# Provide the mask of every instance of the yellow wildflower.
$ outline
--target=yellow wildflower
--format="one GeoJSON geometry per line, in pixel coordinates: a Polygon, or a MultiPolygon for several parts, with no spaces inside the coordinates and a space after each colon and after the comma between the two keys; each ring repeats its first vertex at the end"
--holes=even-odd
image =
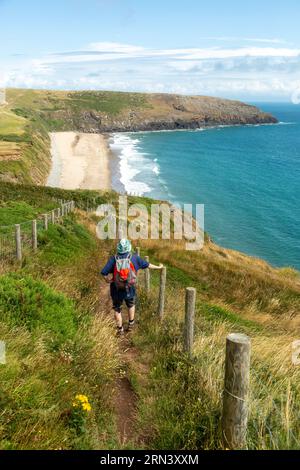
{"type": "Polygon", "coordinates": [[[75,398],[83,403],[88,402],[88,400],[87,396],[81,394],[77,394],[75,398]]]}
{"type": "Polygon", "coordinates": [[[90,412],[91,410],[91,406],[90,404],[86,402],[87,403],[83,403],[82,405],[82,409],[85,411],[90,412]]]}

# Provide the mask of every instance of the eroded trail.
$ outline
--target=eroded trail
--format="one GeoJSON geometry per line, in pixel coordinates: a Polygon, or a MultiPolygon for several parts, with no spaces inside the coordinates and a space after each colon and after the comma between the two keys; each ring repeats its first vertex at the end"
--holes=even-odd
{"type": "MultiPolygon", "coordinates": [[[[136,362],[138,355],[136,350],[132,344],[131,336],[133,332],[126,333],[124,337],[120,338],[119,345],[123,365],[115,385],[115,393],[113,403],[115,413],[119,444],[120,448],[127,447],[134,447],[141,443],[142,439],[139,433],[136,425],[137,411],[137,404],[138,398],[133,389],[130,379],[130,371],[136,362]]],[[[104,285],[100,292],[100,296],[101,310],[109,315],[113,315],[111,305],[111,300],[109,290],[109,286],[104,285]]],[[[124,323],[127,322],[125,308],[124,310],[124,323]]]]}
{"type": "MultiPolygon", "coordinates": [[[[139,363],[139,354],[132,341],[132,336],[136,333],[133,331],[118,339],[119,351],[121,359],[121,366],[111,392],[111,398],[114,411],[115,420],[117,435],[117,449],[143,447],[143,441],[142,433],[137,424],[137,414],[138,398],[131,384],[131,371],[141,370],[143,365],[139,363]]],[[[91,315],[97,315],[107,317],[112,320],[111,329],[111,334],[114,335],[115,331],[109,285],[102,281],[100,275],[100,269],[105,263],[110,254],[110,249],[114,248],[108,244],[104,246],[101,242],[96,251],[81,264],[70,272],[68,277],[72,276],[74,284],[78,283],[78,279],[84,280],[83,286],[88,292],[88,304],[84,303],[85,307],[88,306],[91,315]]],[[[65,291],[67,287],[64,282],[64,277],[61,277],[61,284],[55,286],[65,291]]],[[[125,328],[128,319],[126,309],[124,306],[124,320],[125,328]]],[[[143,368],[142,375],[147,375],[143,368]]],[[[90,222],[86,221],[89,226],[90,222]]],[[[70,291],[68,295],[72,295],[70,291]]],[[[92,230],[92,223],[90,227],[92,230]]]]}

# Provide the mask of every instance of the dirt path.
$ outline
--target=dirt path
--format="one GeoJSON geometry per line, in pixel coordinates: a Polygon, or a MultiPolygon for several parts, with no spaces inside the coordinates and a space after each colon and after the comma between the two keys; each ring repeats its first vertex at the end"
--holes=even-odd
{"type": "Polygon", "coordinates": [[[127,370],[130,365],[130,361],[131,355],[127,353],[130,352],[130,341],[125,337],[120,346],[122,350],[125,366],[125,375],[117,380],[117,393],[114,402],[114,406],[116,414],[118,435],[120,446],[124,447],[130,444],[135,444],[137,440],[136,435],[136,429],[135,425],[136,419],[136,413],[137,397],[131,385],[127,370]]]}
{"type": "MultiPolygon", "coordinates": [[[[134,347],[131,339],[134,332],[132,332],[119,339],[119,345],[122,362],[122,368],[114,386],[115,392],[111,394],[115,413],[118,436],[118,448],[133,448],[138,445],[142,446],[143,440],[136,425],[138,398],[133,389],[131,384],[130,375],[131,371],[140,368],[138,351],[134,347]]],[[[92,301],[90,305],[91,314],[97,315],[106,315],[113,319],[113,315],[109,287],[110,286],[100,280],[99,271],[100,267],[103,266],[110,254],[110,249],[109,245],[104,248],[102,244],[91,257],[87,259],[84,265],[80,265],[80,276],[75,271],[73,274],[75,278],[84,278],[87,285],[92,286],[90,294],[92,301]]],[[[127,314],[125,306],[124,308],[124,321],[125,327],[127,322],[127,314]]],[[[112,334],[115,334],[113,327],[112,334]]]]}
{"type": "MultiPolygon", "coordinates": [[[[124,337],[120,339],[120,349],[124,365],[122,371],[122,372],[116,382],[116,393],[113,401],[115,410],[119,444],[121,448],[130,445],[134,445],[140,442],[140,436],[138,435],[136,427],[137,397],[132,387],[129,376],[131,366],[135,361],[137,356],[137,352],[132,344],[131,337],[131,333],[126,333],[124,337]]],[[[110,316],[111,314],[111,301],[109,291],[109,286],[104,286],[101,291],[102,305],[110,316]]],[[[124,322],[126,325],[126,313],[124,309],[124,322]]]]}

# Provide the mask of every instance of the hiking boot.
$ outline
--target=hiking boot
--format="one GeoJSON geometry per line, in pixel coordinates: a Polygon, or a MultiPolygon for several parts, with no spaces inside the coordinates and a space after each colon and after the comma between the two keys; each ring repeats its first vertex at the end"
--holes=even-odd
{"type": "Polygon", "coordinates": [[[124,336],[124,330],[123,326],[121,327],[117,327],[117,336],[120,337],[124,336]]]}
{"type": "Polygon", "coordinates": [[[128,330],[129,332],[133,330],[135,325],[135,321],[133,320],[131,321],[129,321],[128,326],[128,330]]]}

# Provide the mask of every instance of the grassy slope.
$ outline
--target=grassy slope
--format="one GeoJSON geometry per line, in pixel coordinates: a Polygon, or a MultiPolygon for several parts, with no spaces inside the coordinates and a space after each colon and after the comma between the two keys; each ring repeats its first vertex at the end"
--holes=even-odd
{"type": "MultiPolygon", "coordinates": [[[[248,441],[249,448],[300,448],[299,407],[300,370],[291,365],[290,349],[292,341],[298,338],[299,325],[300,287],[299,274],[292,270],[273,269],[265,263],[208,243],[201,253],[186,252],[180,242],[159,242],[143,241],[143,254],[149,254],[152,261],[162,261],[168,266],[168,285],[165,321],[160,325],[155,317],[158,283],[158,274],[152,276],[153,291],[149,300],[142,291],[139,306],[140,326],[132,339],[136,353],[128,365],[132,383],[138,396],[138,414],[136,429],[140,446],[152,448],[221,448],[220,424],[225,336],[230,332],[243,332],[250,335],[253,347],[251,377],[250,419],[248,441]],[[184,307],[184,289],[187,285],[196,287],[198,293],[196,323],[195,360],[190,362],[182,354],[182,327],[184,307]]],[[[75,318],[83,319],[83,323],[76,324],[76,335],[85,332],[87,339],[79,341],[90,359],[88,332],[98,330],[97,348],[104,348],[104,359],[101,363],[102,393],[120,366],[118,352],[108,320],[95,326],[90,317],[82,312],[107,313],[104,297],[99,299],[97,269],[104,261],[111,247],[110,243],[100,242],[95,252],[94,242],[83,227],[71,219],[62,227],[53,228],[39,238],[42,248],[37,257],[27,261],[19,272],[26,280],[22,293],[22,309],[17,301],[13,327],[28,335],[33,335],[38,344],[42,343],[48,356],[61,354],[60,343],[48,323],[48,307],[67,301],[66,316],[73,308],[75,318]],[[25,313],[36,309],[35,298],[37,292],[42,292],[48,300],[40,318],[34,318],[34,327],[23,322],[25,313]],[[47,352],[49,337],[56,348],[47,352]],[[33,274],[39,284],[33,284],[29,276],[33,274]],[[66,296],[62,302],[59,292],[66,296]]],[[[58,408],[57,414],[43,414],[43,419],[54,434],[36,443],[32,434],[23,441],[22,430],[32,418],[38,402],[33,401],[29,412],[24,411],[28,404],[21,388],[18,405],[11,399],[11,416],[15,415],[17,408],[24,415],[17,429],[3,445],[7,447],[53,447],[62,433],[64,447],[120,447],[120,443],[111,438],[115,428],[109,424],[106,413],[97,401],[100,397],[95,391],[94,377],[98,377],[94,362],[85,377],[84,391],[78,380],[78,371],[87,368],[86,362],[63,365],[51,372],[47,355],[42,372],[36,369],[35,348],[24,361],[34,362],[35,368],[24,374],[29,384],[42,374],[43,380],[53,391],[51,397],[39,395],[45,410],[51,401],[58,408]],[[65,414],[76,388],[90,395],[97,412],[88,425],[87,435],[74,437],[69,428],[68,420],[60,421],[61,425],[54,433],[56,420],[65,414]],[[55,385],[52,373],[58,373],[73,384],[62,389],[55,385]],[[97,423],[101,422],[104,436],[95,442],[97,423]]],[[[86,204],[86,198],[95,197],[95,192],[68,192],[46,188],[24,187],[7,184],[2,187],[2,200],[8,194],[15,195],[15,205],[22,199],[29,205],[36,201],[33,211],[54,202],[53,197],[68,199],[75,195],[78,203],[86,204]]],[[[5,309],[19,288],[20,279],[1,277],[0,282],[6,293],[5,309]]],[[[16,383],[23,379],[18,367],[12,374],[12,382],[7,381],[8,395],[12,394],[16,383]]],[[[10,342],[14,338],[8,334],[10,321],[5,313],[2,329],[10,342]]],[[[116,200],[114,192],[99,196],[99,202],[116,200]]],[[[38,421],[37,427],[45,437],[45,427],[38,421]]],[[[0,208],[0,218],[7,215],[7,207],[0,208]]],[[[108,403],[110,421],[115,422],[112,410],[108,403]]],[[[9,421],[4,427],[6,436],[12,425],[9,421]]],[[[89,225],[93,223],[93,216],[83,222],[89,225]]],[[[71,323],[69,334],[75,334],[71,323]]],[[[12,351],[20,347],[12,344],[12,351]]],[[[71,347],[76,349],[76,340],[71,347]]]]}
{"type": "MultiPolygon", "coordinates": [[[[79,217],[69,216],[62,225],[53,226],[46,232],[41,232],[39,236],[40,249],[36,257],[26,256],[22,266],[0,264],[0,338],[6,342],[7,354],[7,365],[0,367],[1,390],[0,395],[0,449],[83,449],[106,448],[114,445],[115,428],[110,391],[121,364],[116,340],[111,333],[111,320],[103,315],[103,306],[99,304],[95,280],[91,278],[90,267],[93,260],[96,270],[100,261],[96,241],[79,217]],[[88,396],[93,410],[84,414],[85,418],[80,429],[74,418],[72,405],[75,395],[80,393],[88,396]]],[[[0,207],[0,219],[9,217],[9,223],[20,222],[20,217],[30,217],[42,208],[48,208],[54,202],[47,193],[41,190],[36,204],[32,204],[38,189],[12,188],[10,194],[10,207],[0,207]],[[22,199],[26,210],[13,213],[11,207],[21,204],[17,199],[22,199]]],[[[67,199],[69,194],[60,193],[67,199]]],[[[4,190],[1,196],[5,200],[4,190]]],[[[82,203],[86,202],[83,194],[82,203]]]]}
{"type": "Polygon", "coordinates": [[[225,338],[228,333],[239,332],[248,334],[252,341],[250,412],[248,439],[248,447],[255,449],[269,449],[300,448],[299,399],[300,370],[291,363],[291,342],[298,338],[299,320],[296,316],[300,306],[300,284],[296,274],[294,279],[279,270],[274,270],[255,259],[251,264],[241,262],[237,253],[230,252],[231,259],[226,259],[215,252],[220,249],[212,245],[199,254],[185,252],[180,244],[175,247],[165,242],[155,244],[145,242],[143,253],[150,255],[150,259],[163,261],[168,267],[167,301],[165,319],[161,325],[155,317],[158,291],[158,274],[152,276],[153,292],[150,299],[142,297],[140,306],[141,326],[134,338],[134,344],[138,351],[137,355],[148,370],[146,382],[140,367],[133,362],[131,366],[132,380],[139,397],[139,426],[144,430],[146,438],[157,448],[178,449],[192,449],[196,448],[215,449],[222,447],[220,424],[224,367],[225,338]],[[182,352],[182,343],[184,312],[184,289],[188,286],[197,287],[197,297],[194,358],[191,362],[182,352]]]}
{"type": "Polygon", "coordinates": [[[14,109],[14,100],[17,97],[13,97],[6,106],[0,106],[0,180],[27,183],[33,182],[38,183],[44,183],[50,168],[50,142],[47,128],[44,121],[39,117],[38,112],[33,110],[29,113],[19,112],[14,109]]]}
{"type": "MultiPolygon", "coordinates": [[[[158,283],[158,274],[152,276],[153,293],[149,299],[141,292],[139,306],[140,326],[132,339],[136,354],[128,364],[132,384],[138,396],[138,411],[135,431],[140,447],[182,449],[221,447],[220,425],[225,337],[230,332],[246,332],[252,339],[252,353],[250,415],[248,442],[249,448],[300,448],[299,401],[300,370],[291,364],[290,350],[292,341],[298,338],[300,297],[300,275],[292,270],[273,269],[265,263],[208,243],[201,253],[187,253],[181,243],[143,241],[142,246],[143,254],[149,254],[152,261],[163,261],[168,268],[166,317],[161,325],[155,317],[158,283]],[[182,352],[182,327],[184,312],[184,289],[193,285],[198,291],[195,344],[195,359],[189,362],[182,352]]],[[[94,217],[83,219],[80,226],[72,217],[65,224],[51,229],[39,237],[42,248],[37,257],[28,258],[17,274],[21,277],[0,276],[5,295],[4,307],[0,304],[2,336],[9,344],[9,366],[0,370],[6,385],[3,406],[9,411],[2,416],[2,448],[21,448],[60,447],[94,448],[101,447],[118,448],[122,445],[115,438],[115,417],[110,399],[103,402],[103,397],[113,398],[115,374],[121,364],[118,348],[113,336],[110,322],[105,315],[109,308],[98,289],[98,268],[112,248],[111,243],[99,242],[97,246],[82,224],[92,226],[94,217]],[[86,393],[92,400],[94,411],[87,421],[87,430],[82,436],[70,426],[70,404],[76,392],[86,393]],[[49,321],[52,304],[64,306],[68,328],[61,339],[49,321]],[[13,300],[16,314],[11,317],[5,313],[13,300]],[[42,297],[42,311],[36,309],[36,294],[42,297]],[[95,361],[93,347],[100,351],[101,362],[95,361]],[[40,316],[33,315],[24,323],[28,311],[38,312],[40,316]],[[38,358],[39,348],[43,349],[42,362],[38,358]],[[11,326],[21,334],[11,335],[11,326]],[[29,425],[33,433],[23,433],[29,425]]],[[[45,188],[26,187],[7,184],[0,189],[0,196],[3,201],[10,195],[11,204],[18,204],[21,199],[35,210],[53,203],[53,197],[68,199],[74,196],[84,207],[88,198],[97,196],[95,192],[70,192],[45,188]]],[[[98,196],[98,202],[113,201],[118,196],[113,193],[98,196]]],[[[7,218],[7,209],[4,205],[2,212],[7,218]]],[[[141,200],[148,205],[150,200],[141,200]]]]}

